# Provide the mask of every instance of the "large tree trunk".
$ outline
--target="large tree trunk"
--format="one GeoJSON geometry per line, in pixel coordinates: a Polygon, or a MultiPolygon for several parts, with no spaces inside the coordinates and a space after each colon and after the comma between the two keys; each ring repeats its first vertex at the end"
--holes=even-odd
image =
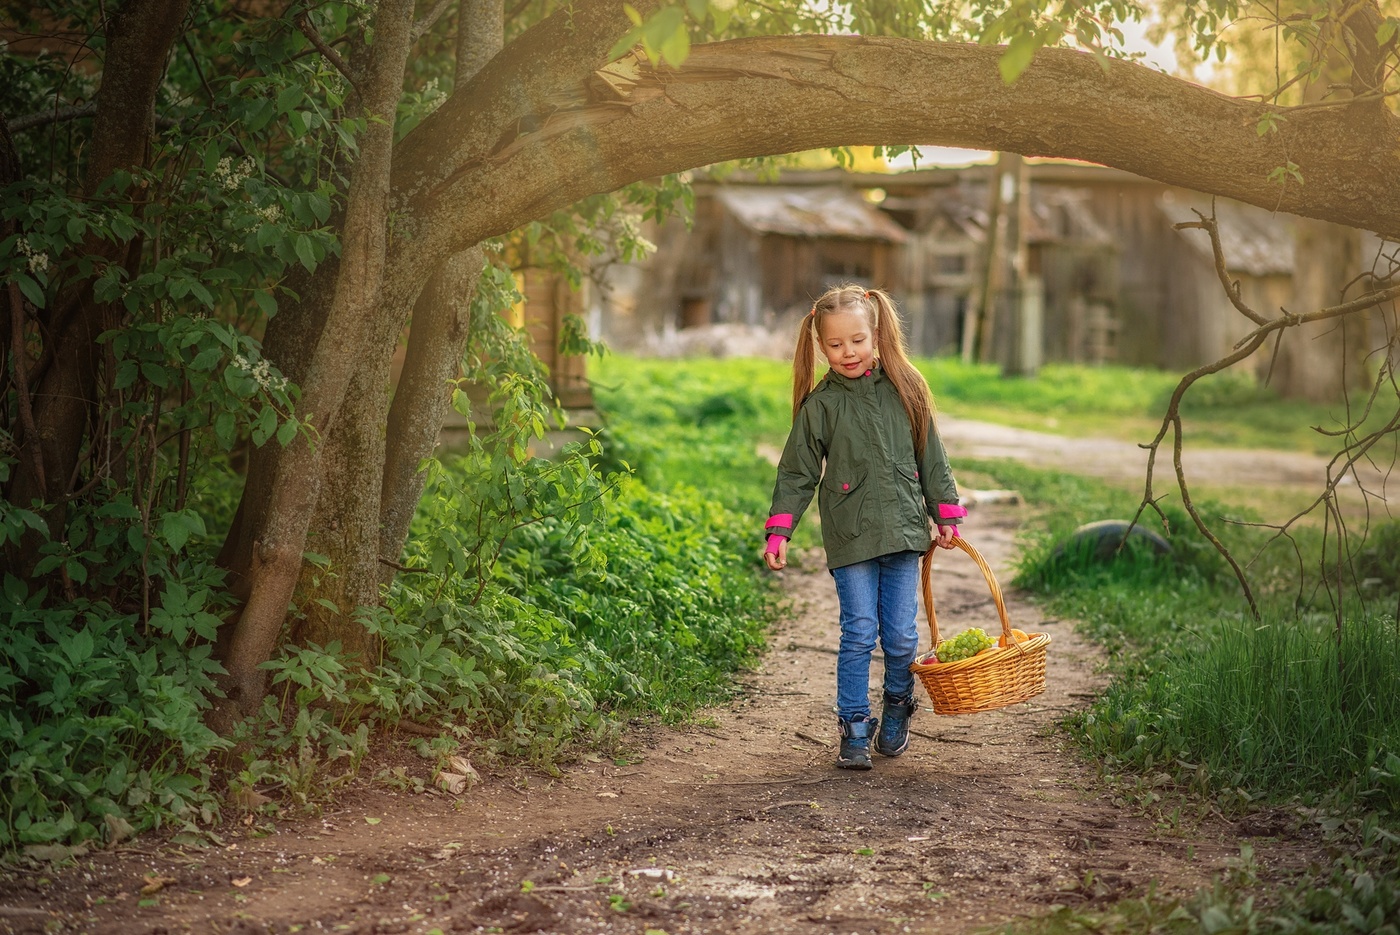
{"type": "MultiPolygon", "coordinates": [[[[399,558],[424,483],[418,464],[434,450],[450,397],[449,380],[457,375],[469,330],[471,295],[483,264],[482,250],[470,248],[445,259],[415,304],[404,368],[390,404],[391,361],[404,320],[382,314],[370,338],[365,365],[355,373],[326,452],[322,492],[308,538],[308,548],[329,558],[329,569],[304,565],[300,589],[304,615],[292,635],[296,641],[325,644],[334,639],[369,665],[378,657],[378,644],[354,618],[355,608],[379,604],[379,583],[392,580],[393,567],[379,560],[399,558]]],[[[468,0],[460,6],[455,87],[463,86],[503,46],[503,0],[468,0]]]]}
{"type": "Polygon", "coordinates": [[[239,714],[250,712],[261,699],[265,679],[259,665],[272,654],[299,577],[307,533],[319,493],[327,434],[333,429],[350,381],[362,363],[379,309],[386,247],[394,112],[402,90],[413,10],[412,0],[382,0],[374,14],[370,65],[357,83],[364,112],[371,116],[361,136],[350,179],[341,234],[342,253],[333,296],[302,386],[300,412],[321,436],[313,443],[299,435],[284,449],[278,463],[264,527],[247,560],[249,596],[234,629],[223,661],[228,672],[228,698],[213,719],[221,726],[239,714]]]}
{"type": "MultiPolygon", "coordinates": [[[[452,397],[448,383],[458,375],[470,332],[470,304],[485,261],[484,253],[476,246],[447,258],[414,306],[413,323],[404,365],[389,414],[387,446],[382,488],[379,556],[397,561],[403,550],[412,518],[422,493],[424,477],[418,465],[434,451],[452,397]]],[[[464,87],[504,48],[504,0],[462,0],[459,11],[454,88],[464,87]]],[[[391,565],[381,567],[381,579],[387,584],[395,574],[391,565]]]]}
{"type": "MultiPolygon", "coordinates": [[[[21,457],[5,491],[6,499],[26,506],[37,500],[50,503],[61,499],[75,480],[99,395],[103,356],[97,337],[118,322],[120,310],[93,300],[90,279],[72,284],[41,316],[41,325],[51,346],[50,362],[33,391],[33,421],[37,438],[21,437],[21,447],[39,446],[41,458],[21,457]]],[[[119,169],[146,166],[154,124],[154,102],[172,45],[183,29],[189,0],[131,0],[111,15],[106,25],[106,47],[84,178],[84,194],[93,197],[99,185],[119,169]]],[[[90,234],[81,251],[125,265],[134,278],[141,244],[115,245],[90,234]]],[[[52,511],[48,520],[56,535],[63,523],[63,510],[52,511]]],[[[140,199],[140,190],[133,189],[126,197],[140,199]]]]}
{"type": "MultiPolygon", "coordinates": [[[[418,465],[433,453],[451,402],[451,382],[458,376],[470,330],[470,303],[484,263],[484,253],[477,247],[448,258],[415,304],[405,363],[388,416],[388,433],[381,490],[378,556],[396,562],[403,552],[412,519],[423,490],[424,476],[418,465]]],[[[395,576],[393,565],[381,564],[380,581],[386,584],[395,576]]]]}

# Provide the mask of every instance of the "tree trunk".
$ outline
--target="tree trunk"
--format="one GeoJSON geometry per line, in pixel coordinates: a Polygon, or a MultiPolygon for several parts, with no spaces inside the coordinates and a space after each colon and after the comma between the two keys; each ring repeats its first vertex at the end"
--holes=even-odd
{"type": "MultiPolygon", "coordinates": [[[[303,565],[300,588],[303,617],[293,631],[293,640],[325,644],[333,640],[368,664],[378,657],[378,644],[354,618],[355,608],[379,604],[379,583],[392,581],[393,568],[378,561],[399,558],[424,482],[417,465],[434,450],[450,397],[447,381],[457,375],[469,330],[471,294],[483,262],[481,249],[471,248],[446,259],[416,301],[404,370],[390,405],[391,361],[405,320],[383,313],[375,324],[364,363],[352,379],[339,419],[328,441],[321,496],[308,538],[308,548],[329,557],[329,570],[303,565]]],[[[455,86],[463,86],[503,45],[502,0],[468,0],[460,9],[455,86]]]]}
{"type": "MultiPolygon", "coordinates": [[[[476,246],[447,259],[414,305],[413,320],[404,366],[389,414],[387,447],[381,497],[379,556],[396,561],[402,553],[414,511],[421,496],[424,481],[418,465],[433,452],[452,397],[447,382],[458,375],[469,334],[471,300],[485,261],[484,253],[476,246]]],[[[454,87],[465,87],[504,47],[504,0],[462,0],[459,12],[454,87]]],[[[387,584],[394,576],[393,566],[381,565],[381,579],[387,584]]]]}
{"type": "Polygon", "coordinates": [[[302,388],[300,412],[321,435],[314,445],[299,434],[281,453],[261,535],[247,558],[249,597],[236,624],[223,661],[228,674],[228,698],[213,718],[217,726],[226,726],[236,715],[250,713],[261,699],[265,679],[259,665],[271,656],[295,590],[309,527],[319,494],[327,436],[333,427],[352,378],[362,365],[379,308],[386,248],[394,112],[402,90],[413,11],[413,0],[383,0],[374,11],[370,67],[361,75],[358,86],[365,113],[371,116],[359,140],[358,154],[351,172],[341,236],[341,261],[324,328],[320,332],[302,388]]]}
{"type": "MultiPolygon", "coordinates": [[[[97,401],[104,353],[96,338],[119,321],[120,310],[93,300],[90,279],[71,285],[41,320],[52,348],[51,362],[33,390],[33,419],[37,438],[22,438],[22,446],[39,445],[41,458],[20,458],[5,492],[7,500],[27,506],[35,500],[51,503],[65,495],[78,473],[81,455],[97,401]],[[61,320],[53,315],[53,309],[65,310],[61,320]]],[[[90,198],[113,171],[146,166],[154,123],[154,102],[173,42],[183,30],[189,0],[131,0],[109,18],[106,31],[106,48],[87,158],[84,192],[90,198]]],[[[141,244],[113,244],[89,234],[81,252],[125,265],[133,276],[141,244]]],[[[50,529],[57,535],[64,523],[62,509],[49,514],[50,529]]],[[[135,188],[126,197],[140,200],[142,192],[135,188]]]]}
{"type": "MultiPolygon", "coordinates": [[[[422,493],[424,477],[418,465],[433,452],[451,401],[450,381],[457,377],[470,331],[470,302],[485,259],[482,250],[474,248],[453,256],[441,267],[415,304],[404,369],[399,379],[388,417],[388,435],[381,489],[378,555],[393,562],[400,559],[412,519],[422,493]]],[[[381,565],[379,579],[386,584],[395,576],[393,566],[381,565]]]]}

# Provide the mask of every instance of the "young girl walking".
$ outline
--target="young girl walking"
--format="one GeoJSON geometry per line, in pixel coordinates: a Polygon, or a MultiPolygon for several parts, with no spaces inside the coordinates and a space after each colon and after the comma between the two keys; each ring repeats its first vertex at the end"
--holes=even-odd
{"type": "Polygon", "coordinates": [[[841,741],[838,766],[849,769],[871,769],[870,745],[883,756],[900,756],[909,745],[909,722],[915,710],[913,663],[919,640],[916,624],[919,560],[933,542],[929,522],[937,526],[937,546],[952,549],[958,522],[966,515],[933,420],[933,401],[926,381],[908,360],[901,328],[892,300],[882,291],[844,284],[821,295],[799,328],[793,364],[793,425],[779,464],[767,532],[764,561],[775,571],[786,566],[788,542],[817,488],[823,544],[839,598],[841,635],[837,663],[837,711],[841,741]],[[885,657],[882,718],[870,717],[869,662],[878,637],[885,657]],[[819,352],[830,367],[819,383],[814,380],[819,352]]]}

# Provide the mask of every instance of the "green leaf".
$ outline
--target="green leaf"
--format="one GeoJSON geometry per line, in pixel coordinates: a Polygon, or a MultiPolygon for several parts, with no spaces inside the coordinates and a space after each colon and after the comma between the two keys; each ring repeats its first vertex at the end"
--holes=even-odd
{"type": "Polygon", "coordinates": [[[148,382],[155,386],[163,389],[168,387],[170,382],[170,376],[167,368],[147,360],[140,365],[141,372],[148,382]]]}
{"type": "Polygon", "coordinates": [[[14,279],[24,296],[37,308],[45,308],[45,294],[37,282],[23,273],[16,273],[14,279]]]}
{"type": "Polygon", "coordinates": [[[232,412],[222,411],[215,417],[214,424],[215,435],[221,447],[225,450],[230,450],[235,442],[236,421],[232,412]]]}
{"type": "Polygon", "coordinates": [[[1026,33],[1020,33],[1013,38],[998,63],[999,70],[1004,84],[1010,85],[1016,81],[1030,65],[1041,43],[1036,36],[1026,33]]]}
{"type": "Polygon", "coordinates": [[[270,318],[276,315],[277,309],[277,301],[274,295],[267,291],[259,290],[253,293],[254,300],[265,315],[270,318]]]}
{"type": "Polygon", "coordinates": [[[297,257],[308,272],[314,272],[317,264],[313,251],[310,238],[303,234],[296,234],[294,241],[294,249],[297,257]]]}
{"type": "Polygon", "coordinates": [[[69,578],[77,584],[84,584],[87,580],[87,569],[77,558],[70,558],[64,564],[65,570],[69,578]]]}
{"type": "Polygon", "coordinates": [[[296,434],[298,427],[298,423],[293,419],[288,419],[283,422],[276,432],[276,437],[279,444],[284,447],[292,441],[296,434]]]}
{"type": "Polygon", "coordinates": [[[203,518],[192,509],[165,513],[161,521],[161,535],[174,551],[179,552],[193,535],[204,536],[207,532],[203,518]]]}
{"type": "Polygon", "coordinates": [[[277,100],[277,110],[285,114],[290,112],[300,105],[305,96],[302,88],[297,84],[290,84],[279,93],[277,100]]]}
{"type": "Polygon", "coordinates": [[[189,365],[190,369],[199,372],[206,372],[215,368],[224,358],[223,348],[215,346],[206,348],[198,353],[191,361],[189,365]]]}

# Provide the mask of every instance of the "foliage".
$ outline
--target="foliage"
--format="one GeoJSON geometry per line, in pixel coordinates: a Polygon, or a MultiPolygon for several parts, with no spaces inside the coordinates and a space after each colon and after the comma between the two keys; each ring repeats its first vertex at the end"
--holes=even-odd
{"type": "MultiPolygon", "coordinates": [[[[1162,559],[1142,550],[1109,562],[1055,548],[1083,519],[1132,515],[1133,497],[1099,483],[1017,465],[977,465],[1043,508],[1016,582],[1045,596],[1053,612],[1075,618],[1114,655],[1116,676],[1092,710],[1074,721],[1075,732],[1108,769],[1147,773],[1164,770],[1196,788],[1246,796],[1306,794],[1316,799],[1338,792],[1384,810],[1392,810],[1390,762],[1400,744],[1400,711],[1394,679],[1400,668],[1400,637],[1392,618],[1357,604],[1345,608],[1346,625],[1339,628],[1328,598],[1317,586],[1317,576],[1334,574],[1324,563],[1307,583],[1291,549],[1266,548],[1255,561],[1254,575],[1265,583],[1263,622],[1248,620],[1233,578],[1226,574],[1218,557],[1176,510],[1170,510],[1172,557],[1162,559]]],[[[1227,544],[1240,551],[1258,545],[1264,534],[1250,527],[1226,527],[1227,544]]],[[[1301,534],[1297,542],[1306,567],[1320,567],[1320,535],[1301,534]]]]}
{"type": "Polygon", "coordinates": [[[229,746],[201,721],[219,669],[207,641],[221,609],[221,574],[204,561],[176,561],[160,607],[146,619],[104,601],[77,599],[55,608],[47,607],[45,588],[6,575],[0,606],[0,709],[0,852],[95,839],[112,840],[139,830],[171,824],[191,831],[216,819],[220,808],[209,790],[208,756],[229,746]]]}
{"type": "Polygon", "coordinates": [[[780,362],[759,360],[648,360],[610,354],[594,367],[596,399],[608,419],[605,456],[628,463],[651,486],[667,491],[682,485],[701,489],[734,509],[755,516],[765,513],[771,493],[774,466],[757,453],[756,444],[781,445],[790,421],[790,371],[780,362]]]}
{"type": "Polygon", "coordinates": [[[518,532],[502,557],[500,574],[507,587],[530,605],[570,620],[574,630],[611,660],[625,661],[612,676],[608,699],[614,704],[642,705],[676,717],[728,694],[727,674],[752,663],[763,646],[762,624],[770,618],[766,590],[755,577],[752,517],[727,512],[693,490],[680,488],[663,495],[631,482],[611,506],[608,524],[576,534],[553,520],[518,532]],[[578,555],[586,552],[607,557],[604,563],[579,562],[578,555]]]}

